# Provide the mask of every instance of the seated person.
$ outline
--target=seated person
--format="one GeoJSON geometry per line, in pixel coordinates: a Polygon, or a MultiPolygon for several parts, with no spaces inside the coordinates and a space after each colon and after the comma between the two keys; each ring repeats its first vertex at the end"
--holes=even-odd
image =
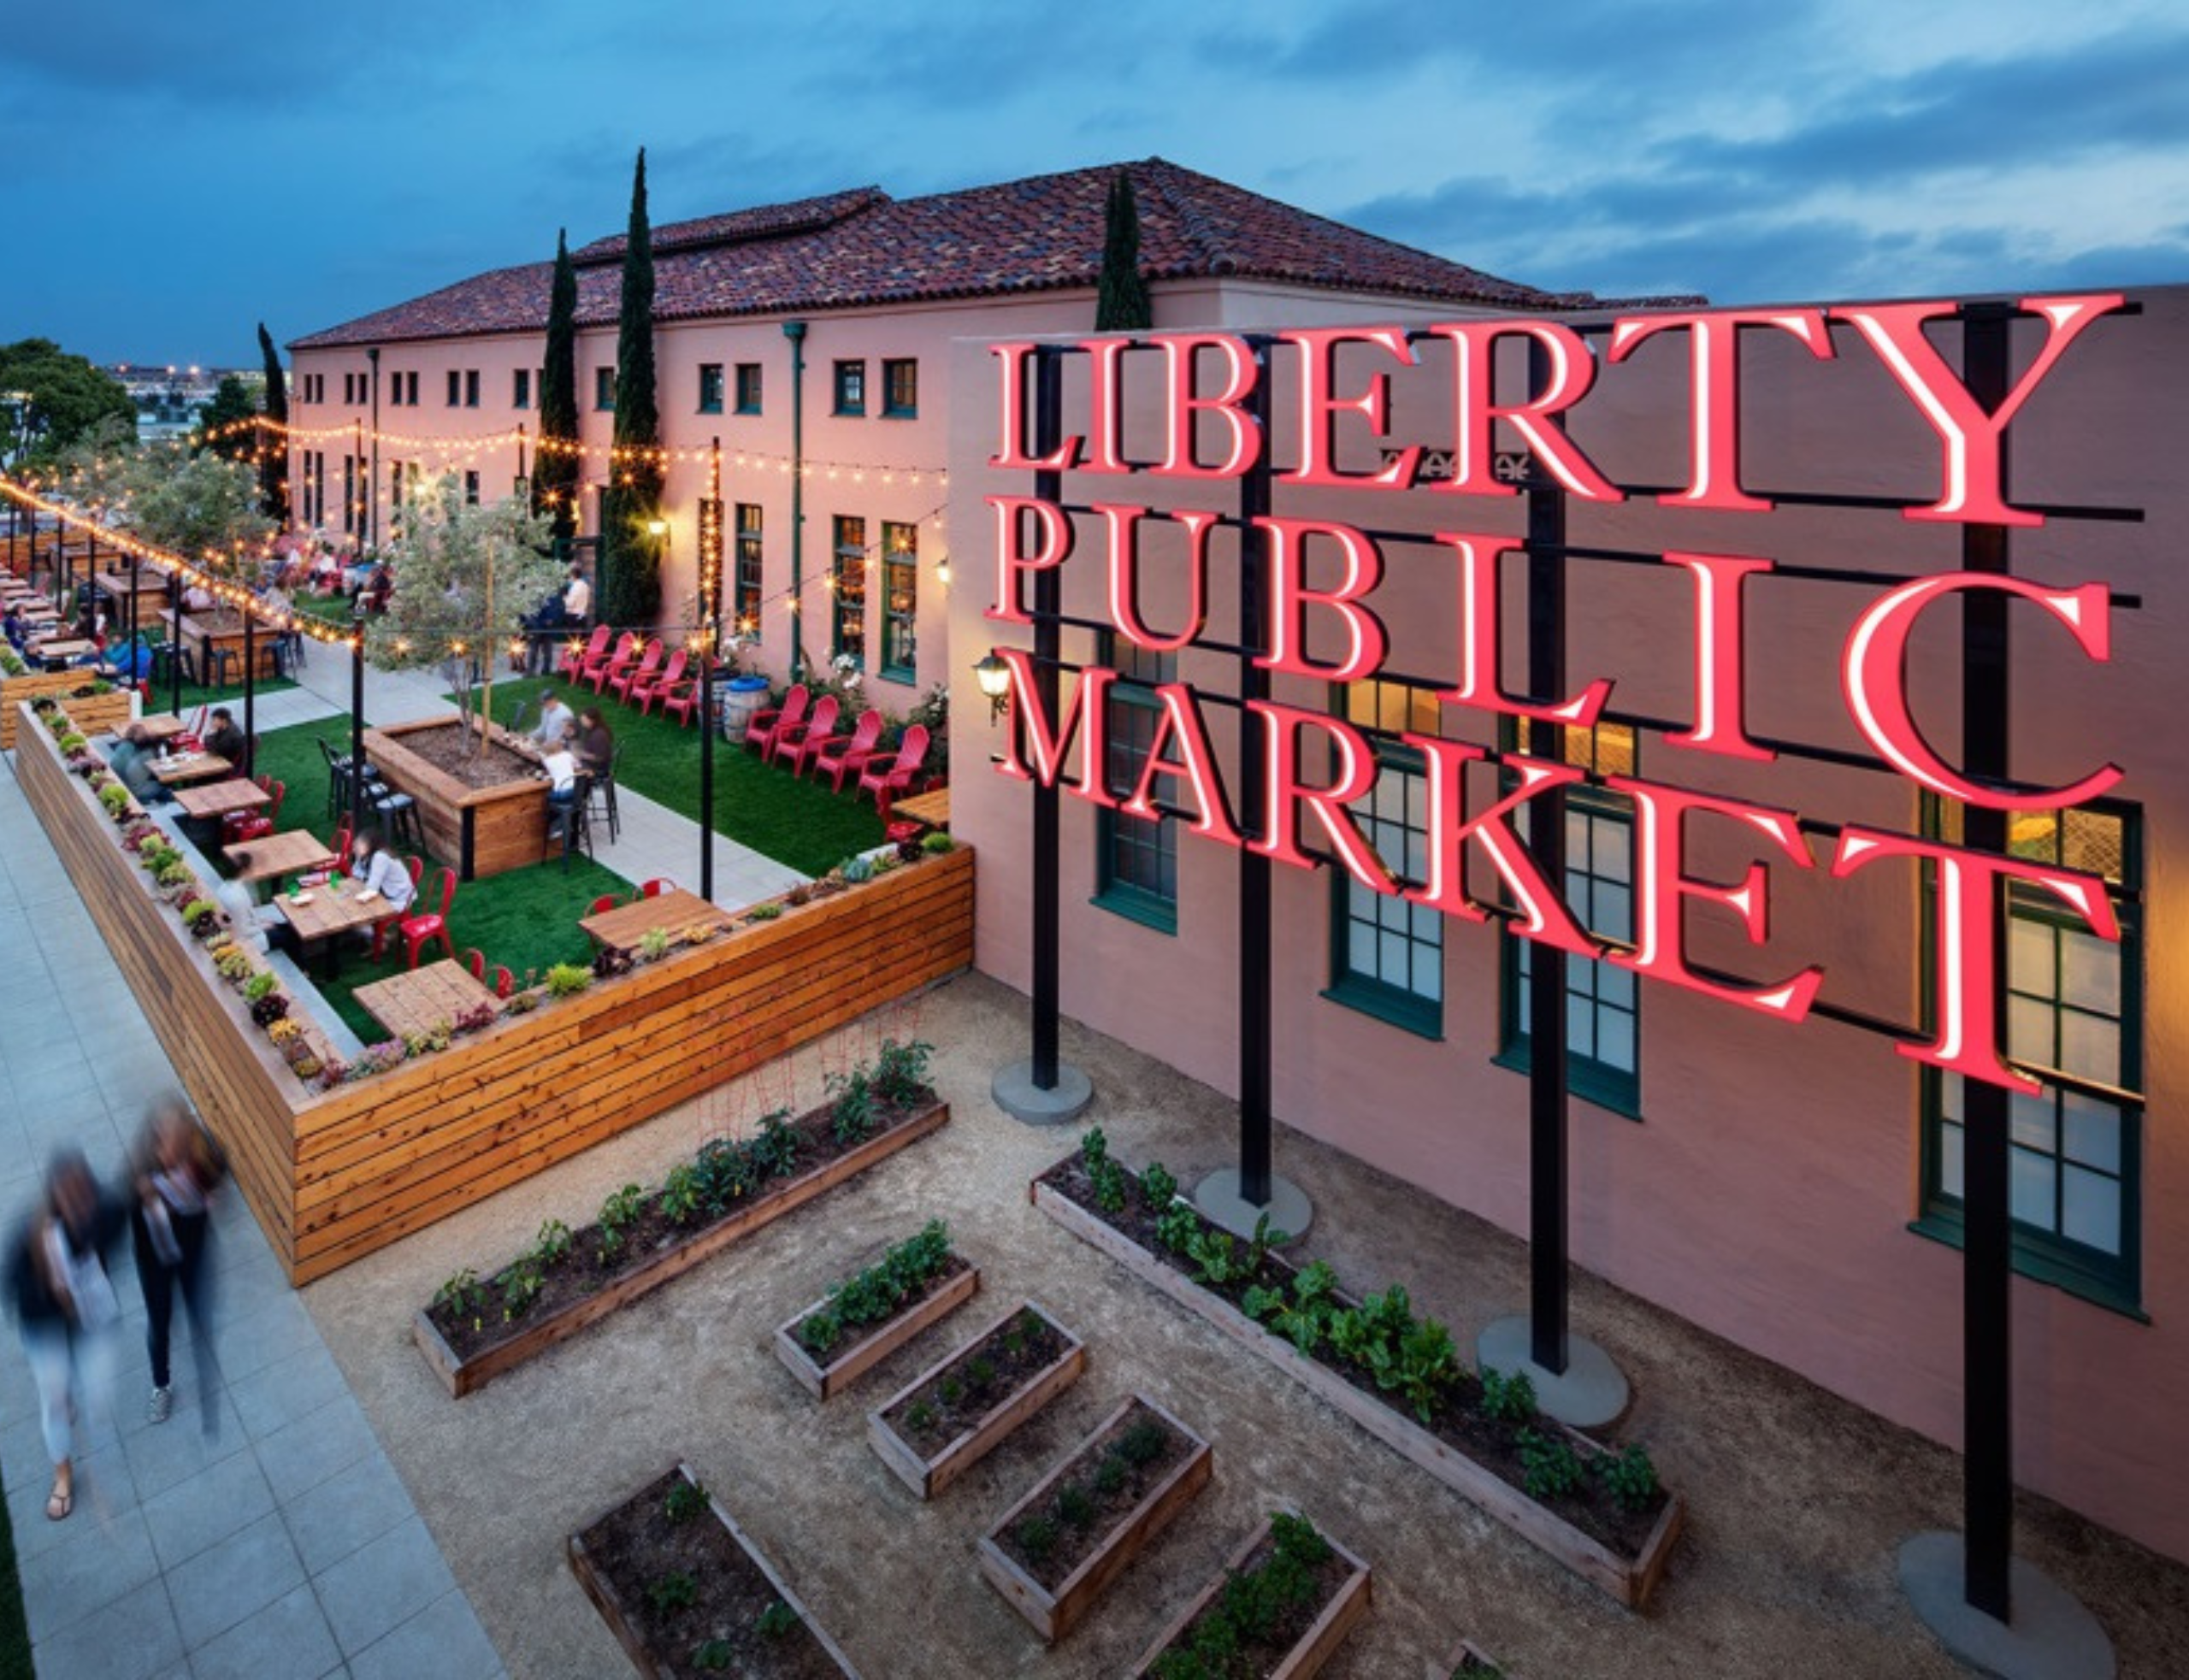
{"type": "Polygon", "coordinates": [[[562,595],[562,610],[568,620],[574,624],[583,625],[589,618],[592,591],[580,564],[573,563],[570,571],[570,581],[562,595]]]}
{"type": "Polygon", "coordinates": [[[98,661],[99,669],[108,676],[121,682],[137,682],[149,678],[153,659],[150,647],[139,639],[109,648],[98,661]]]}
{"type": "Polygon", "coordinates": [[[416,888],[404,865],[386,847],[384,837],[375,829],[368,828],[357,836],[347,873],[367,888],[379,894],[389,905],[392,915],[399,915],[410,908],[416,888]]]}
{"type": "Polygon", "coordinates": [[[0,634],[4,634],[6,640],[20,652],[28,637],[28,627],[17,604],[10,602],[0,616],[0,634]]]}
{"type": "Polygon", "coordinates": [[[365,611],[373,614],[385,614],[393,589],[392,572],[385,563],[376,563],[368,576],[358,597],[365,611]]]}
{"type": "MultiPolygon", "coordinates": [[[[238,943],[262,954],[267,952],[271,931],[288,926],[286,919],[274,907],[256,904],[250,889],[239,881],[227,880],[215,888],[214,897],[228,917],[231,932],[238,943]]],[[[235,859],[239,868],[249,867],[249,853],[239,852],[235,859]]]]}
{"type": "Polygon", "coordinates": [[[612,768],[615,743],[599,706],[588,706],[579,716],[574,752],[581,772],[594,778],[605,777],[612,768]]]}
{"type": "Polygon", "coordinates": [[[551,687],[541,690],[542,710],[539,723],[528,737],[546,752],[558,747],[575,727],[575,719],[558,690],[551,687]]]}
{"type": "Polygon", "coordinates": [[[74,629],[75,639],[90,641],[97,647],[103,650],[106,642],[109,627],[109,617],[103,605],[94,602],[86,604],[79,613],[74,629]]]}
{"type": "Polygon", "coordinates": [[[211,722],[202,740],[207,752],[227,760],[233,765],[242,767],[250,757],[248,743],[242,731],[235,723],[229,709],[217,706],[210,714],[211,722]]]}
{"type": "Polygon", "coordinates": [[[139,805],[148,807],[171,800],[174,795],[152,775],[150,767],[158,756],[142,722],[132,722],[122,729],[120,740],[109,756],[109,767],[139,805]]]}
{"type": "Polygon", "coordinates": [[[552,809],[567,810],[576,802],[578,765],[568,736],[543,752],[540,763],[550,781],[549,805],[552,809]]]}

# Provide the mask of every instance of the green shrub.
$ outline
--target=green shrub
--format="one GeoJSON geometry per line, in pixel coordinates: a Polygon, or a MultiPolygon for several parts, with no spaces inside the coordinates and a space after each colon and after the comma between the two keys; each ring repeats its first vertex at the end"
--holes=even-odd
{"type": "Polygon", "coordinates": [[[1595,1469],[1607,1493],[1622,1510],[1637,1514],[1648,1509],[1660,1497],[1661,1485],[1649,1455],[1643,1445],[1635,1442],[1617,1453],[1608,1453],[1596,1461],[1595,1469]]]}
{"type": "Polygon", "coordinates": [[[580,965],[558,963],[549,968],[546,976],[546,982],[550,996],[559,999],[572,996],[587,989],[593,982],[593,976],[590,970],[580,965]]]}
{"type": "Polygon", "coordinates": [[[273,993],[278,983],[276,976],[268,971],[261,971],[251,975],[244,985],[243,994],[248,1001],[256,1002],[273,993]]]}
{"type": "Polygon", "coordinates": [[[922,851],[930,855],[946,854],[954,850],[955,842],[947,832],[935,831],[925,835],[921,843],[922,851]]]}

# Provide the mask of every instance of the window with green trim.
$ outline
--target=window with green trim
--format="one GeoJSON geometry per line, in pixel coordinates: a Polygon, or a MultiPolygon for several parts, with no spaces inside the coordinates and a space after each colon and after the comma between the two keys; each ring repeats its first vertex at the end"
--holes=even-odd
{"type": "Polygon", "coordinates": [[[883,640],[881,675],[909,683],[915,680],[917,665],[917,527],[912,524],[884,522],[882,527],[883,615],[883,640]]]}
{"type": "MultiPolygon", "coordinates": [[[[2038,1094],[2009,1096],[2009,1187],[2017,1269],[2130,1312],[2140,1306],[2141,1107],[2109,1093],[2140,1089],[2143,1076],[2140,890],[2141,813],[2132,806],[2101,802],[2076,810],[2009,814],[2009,849],[2013,854],[2100,876],[2109,883],[2122,936],[2118,945],[2100,939],[2065,905],[2041,889],[2009,882],[2003,981],[2007,1056],[2044,1086],[2038,1094]]],[[[1923,1213],[1918,1229],[1958,1241],[1962,1216],[1964,1091],[1960,1076],[1926,1069],[1921,1090],[1923,1213]]],[[[1963,830],[1960,805],[1926,797],[1923,814],[1926,834],[1958,845],[1963,830]]],[[[1926,915],[1926,972],[1936,958],[1926,915]]],[[[1932,871],[1926,870],[1925,897],[1936,891],[1932,871]]]]}
{"type": "Polygon", "coordinates": [[[762,411],[762,364],[756,363],[741,363],[735,365],[735,412],[740,415],[759,415],[762,411]]]}
{"type": "MultiPolygon", "coordinates": [[[[1177,818],[1165,815],[1150,818],[1108,809],[1097,809],[1097,890],[1094,903],[1168,934],[1177,930],[1177,818]]],[[[1177,680],[1177,655],[1152,652],[1111,632],[1104,632],[1100,661],[1120,673],[1106,697],[1105,786],[1114,797],[1126,799],[1136,788],[1152,753],[1162,713],[1154,689],[1177,680]]]]}
{"type": "Polygon", "coordinates": [[[763,589],[763,563],[764,512],[759,504],[735,504],[735,520],[733,619],[738,634],[757,637],[761,632],[760,609],[763,589]]]}
{"type": "MultiPolygon", "coordinates": [[[[1332,869],[1331,981],[1325,996],[1425,1036],[1442,1037],[1443,1004],[1443,917],[1438,911],[1373,890],[1341,868],[1332,869]]],[[[1439,708],[1433,688],[1373,679],[1345,686],[1333,695],[1333,709],[1366,734],[1376,752],[1378,774],[1372,793],[1349,807],[1357,827],[1384,865],[1409,885],[1426,879],[1429,818],[1427,778],[1422,757],[1397,739],[1401,731],[1432,735],[1439,733],[1439,708]]]]}
{"type": "MultiPolygon", "coordinates": [[[[1574,1093],[1631,1117],[1640,1119],[1638,981],[1633,973],[1608,962],[1568,956],[1566,965],[1567,1080],[1574,1093]]],[[[1579,925],[1600,938],[1630,944],[1633,937],[1633,814],[1631,799],[1590,784],[1567,788],[1565,805],[1564,901],[1579,925]]],[[[1501,1063],[1523,1071],[1531,1066],[1533,942],[1507,933],[1502,936],[1501,1063]]],[[[1634,775],[1637,759],[1636,732],[1629,726],[1602,722],[1592,729],[1561,730],[1563,760],[1595,775],[1634,775]]],[[[1530,812],[1525,806],[1514,818],[1514,830],[1525,836],[1530,812]]],[[[1518,740],[1518,728],[1508,721],[1504,732],[1508,745],[1518,740]]]]}
{"type": "Polygon", "coordinates": [[[865,656],[866,563],[865,522],[864,517],[837,516],[834,521],[834,563],[831,579],[831,652],[834,657],[848,660],[853,668],[864,669],[865,656]]]}

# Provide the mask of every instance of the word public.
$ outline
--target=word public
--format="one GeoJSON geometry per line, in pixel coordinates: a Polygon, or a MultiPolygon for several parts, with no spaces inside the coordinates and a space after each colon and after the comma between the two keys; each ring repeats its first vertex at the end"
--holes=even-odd
{"type": "MultiPolygon", "coordinates": [[[[1030,445],[1035,344],[997,343],[999,470],[1224,482],[1257,469],[1269,444],[1258,416],[1285,404],[1295,422],[1297,463],[1266,469],[1272,484],[1416,496],[1439,510],[1431,539],[1457,582],[1459,669],[1437,701],[1486,714],[1588,729],[1602,716],[1614,684],[1599,677],[1567,698],[1513,695],[1500,658],[1497,605],[1502,562],[1521,541],[1466,529],[1469,501],[1518,495],[1494,448],[1500,422],[1525,441],[1534,467],[1576,499],[1607,504],[1627,499],[1560,424],[1594,384],[1597,355],[1578,332],[1556,320],[1523,317],[1277,332],[1289,388],[1276,389],[1277,362],[1233,333],[1201,332],[1090,339],[1069,348],[1088,365],[1084,429],[1030,445]],[[1449,347],[1451,441],[1425,475],[1425,448],[1388,438],[1394,372],[1415,367],[1420,343],[1449,347]],[[1500,400],[1491,368],[1500,345],[1518,340],[1546,374],[1517,400],[1500,400]],[[1124,446],[1129,385],[1136,416],[1154,404],[1160,458],[1129,461],[1124,446]],[[1341,427],[1376,447],[1372,471],[1340,466],[1341,427]]],[[[1309,836],[1363,887],[1474,923],[1501,916],[1517,935],[1791,1023],[1806,1017],[1825,979],[1820,966],[1752,985],[1698,971],[1685,955],[1685,916],[1696,905],[1730,913],[1753,946],[1767,939],[1770,863],[1815,869],[1794,811],[1626,775],[1603,779],[1634,805],[1634,934],[1631,946],[1592,938],[1537,869],[1514,821],[1533,800],[1587,778],[1572,764],[1409,732],[1399,737],[1422,762],[1428,811],[1425,878],[1407,881],[1376,852],[1349,810],[1376,787],[1374,745],[1344,718],[1262,699],[1243,703],[1260,761],[1259,810],[1238,812],[1223,781],[1199,694],[1184,681],[1155,685],[1156,733],[1135,786],[1120,793],[1106,784],[1110,666],[1083,666],[1052,716],[1024,649],[998,648],[1009,669],[1013,728],[1000,771],[1143,818],[1171,813],[1201,838],[1303,869],[1317,866],[1309,836]],[[1690,828],[1702,820],[1741,825],[1755,855],[1737,883],[1696,878],[1684,864],[1690,828]],[[1499,903],[1467,893],[1469,850],[1495,874],[1499,903]]],[[[1657,499],[1673,508],[1755,513],[1773,505],[1740,482],[1741,332],[1784,333],[1820,361],[1834,357],[1833,324],[1851,327],[1936,437],[1941,470],[1937,499],[1903,510],[1908,520],[2027,528],[2044,520],[2005,500],[2004,441],[2009,423],[2079,338],[2125,301],[2117,293],[2027,298],[2044,339],[2002,404],[1982,404],[1929,340],[1928,324],[1957,313],[1952,302],[1652,314],[1615,321],[1602,354],[1616,363],[1658,334],[1685,334],[1689,355],[1689,481],[1657,499]]],[[[2019,1091],[2039,1088],[2004,1059],[1995,1003],[2001,961],[1995,907],[2008,881],[2049,893],[2109,941],[2121,936],[2104,881],[2077,870],[1859,825],[1840,829],[1827,866],[1835,880],[1893,858],[1934,871],[1928,910],[1937,955],[1928,1040],[1898,1046],[1917,1062],[2019,1091]]],[[[1937,796],[1992,811],[2054,811],[2099,797],[2124,774],[2108,763],[2061,787],[2003,788],[1968,776],[1931,747],[1913,716],[1906,657],[1918,622],[1942,603],[1991,591],[2036,607],[2084,658],[2110,661],[2112,592],[2101,581],[2058,588],[2000,573],[1958,571],[1885,587],[1856,615],[1839,657],[1840,695],[1857,730],[1891,769],[1937,796]]],[[[1082,519],[1098,540],[1111,626],[1136,647],[1160,654],[1197,645],[1207,628],[1212,530],[1238,521],[1207,509],[1153,510],[1120,496],[1076,511],[1040,495],[990,495],[996,569],[988,620],[1026,626],[1025,579],[1066,565],[1081,549],[1082,519]],[[1165,527],[1185,557],[1184,624],[1159,630],[1139,606],[1148,531],[1165,527]]],[[[1340,684],[1376,677],[1391,644],[1373,603],[1385,569],[1378,540],[1349,523],[1269,513],[1245,522],[1260,554],[1266,630],[1252,663],[1268,671],[1340,684]]],[[[1775,755],[1745,733],[1744,589],[1775,569],[1767,557],[1675,551],[1661,556],[1690,585],[1694,723],[1667,740],[1685,750],[1761,763],[1775,755]]]]}

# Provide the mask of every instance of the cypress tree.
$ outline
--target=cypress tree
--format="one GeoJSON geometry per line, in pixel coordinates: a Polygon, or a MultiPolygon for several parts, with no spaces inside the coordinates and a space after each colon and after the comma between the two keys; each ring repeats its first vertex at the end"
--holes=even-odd
{"type": "Polygon", "coordinates": [[[265,374],[264,415],[272,424],[263,429],[259,441],[263,455],[260,463],[261,512],[286,527],[289,515],[289,445],[286,430],[290,412],[286,378],[280,354],[263,321],[257,327],[265,374]]]}
{"type": "MultiPolygon", "coordinates": [[[[539,435],[543,443],[552,439],[575,446],[579,436],[575,357],[577,284],[567,246],[566,230],[560,230],[552,284],[539,399],[539,435]]],[[[581,461],[575,451],[552,451],[536,448],[532,463],[533,511],[549,516],[554,538],[564,540],[575,535],[581,461]]]]}
{"type": "Polygon", "coordinates": [[[1146,280],[1139,271],[1139,221],[1129,172],[1121,168],[1112,178],[1106,205],[1105,245],[1098,290],[1095,331],[1147,331],[1153,327],[1152,303],[1146,280]]]}
{"type": "Polygon", "coordinates": [[[660,444],[653,330],[655,281],[647,206],[644,148],[638,152],[622,273],[617,361],[614,439],[619,454],[611,458],[612,492],[604,537],[603,622],[627,627],[652,626],[659,615],[661,540],[646,531],[647,523],[660,517],[664,471],[658,457],[642,452],[658,451],[660,444]]]}

